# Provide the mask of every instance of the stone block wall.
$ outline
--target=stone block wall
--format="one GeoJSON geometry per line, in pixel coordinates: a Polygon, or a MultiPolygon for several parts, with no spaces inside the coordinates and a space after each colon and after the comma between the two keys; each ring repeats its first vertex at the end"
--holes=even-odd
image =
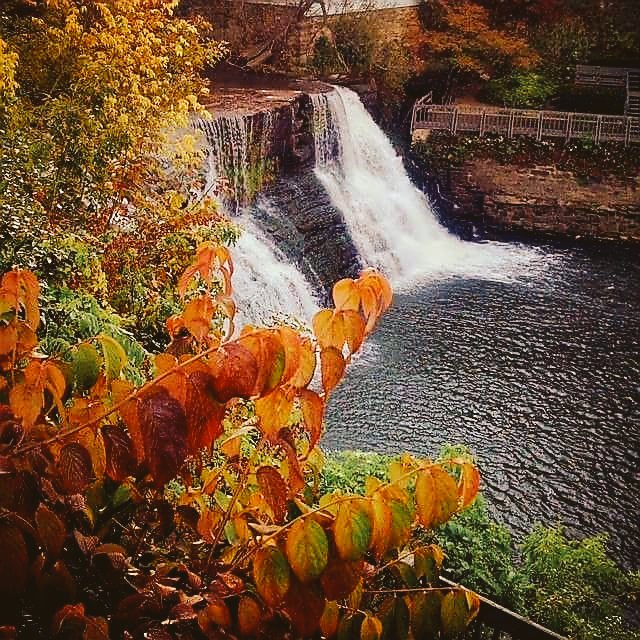
{"type": "Polygon", "coordinates": [[[640,241],[640,176],[624,178],[609,177],[599,180],[584,180],[569,171],[562,171],[553,166],[516,167],[502,165],[492,160],[470,160],[461,167],[450,170],[449,175],[441,177],[446,197],[457,205],[452,210],[453,216],[472,222],[492,235],[503,231],[525,231],[542,234],[601,239],[640,241]]]}
{"type": "MultiPolygon", "coordinates": [[[[296,11],[295,7],[265,3],[241,2],[233,0],[186,0],[182,6],[182,11],[191,15],[196,14],[205,17],[214,27],[214,37],[228,42],[236,55],[244,55],[251,54],[262,45],[269,42],[276,34],[283,33],[289,24],[294,22],[296,11]]],[[[400,39],[411,47],[418,47],[421,41],[423,29],[421,21],[420,9],[417,5],[404,7],[380,9],[364,13],[351,13],[350,17],[360,17],[373,21],[387,40],[400,39]]],[[[305,65],[312,55],[315,41],[322,34],[330,33],[331,27],[341,17],[334,15],[307,17],[291,28],[288,37],[285,61],[297,65],[305,65]]]]}

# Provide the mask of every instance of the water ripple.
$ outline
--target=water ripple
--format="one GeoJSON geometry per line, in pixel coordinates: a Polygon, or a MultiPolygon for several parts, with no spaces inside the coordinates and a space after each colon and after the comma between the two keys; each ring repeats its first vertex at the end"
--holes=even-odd
{"type": "Polygon", "coordinates": [[[514,259],[515,248],[499,247],[506,256],[502,266],[483,275],[480,269],[434,278],[396,296],[394,305],[373,337],[373,346],[355,363],[331,401],[325,445],[338,448],[359,448],[390,452],[404,450],[433,455],[443,443],[466,443],[476,452],[483,474],[484,486],[496,514],[518,534],[526,532],[534,522],[565,523],[571,533],[582,536],[603,531],[610,533],[612,550],[626,566],[640,568],[640,326],[640,264],[635,253],[617,251],[531,249],[521,261],[514,259]]]}

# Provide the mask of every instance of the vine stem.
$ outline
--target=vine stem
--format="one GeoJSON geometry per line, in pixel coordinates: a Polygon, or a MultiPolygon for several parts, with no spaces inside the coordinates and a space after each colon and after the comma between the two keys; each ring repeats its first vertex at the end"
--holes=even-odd
{"type": "Polygon", "coordinates": [[[251,456],[238,479],[236,488],[229,504],[218,527],[207,559],[206,570],[208,572],[213,559],[213,555],[231,515],[232,511],[242,492],[245,488],[245,483],[249,475],[252,465],[256,460],[259,453],[265,445],[266,441],[263,437],[258,443],[251,456]]]}
{"type": "Polygon", "coordinates": [[[363,593],[374,594],[387,594],[410,593],[434,592],[445,591],[449,592],[458,589],[465,591],[471,591],[459,585],[455,587],[447,586],[449,587],[427,587],[405,588],[391,589],[369,590],[363,590],[363,593]]]}

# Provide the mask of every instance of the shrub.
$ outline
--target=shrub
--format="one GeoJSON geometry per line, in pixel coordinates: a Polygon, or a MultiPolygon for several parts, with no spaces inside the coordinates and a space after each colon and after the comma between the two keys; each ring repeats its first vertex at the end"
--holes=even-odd
{"type": "Polygon", "coordinates": [[[482,95],[488,102],[511,108],[542,108],[557,91],[558,87],[557,83],[540,72],[518,70],[512,72],[508,75],[488,81],[483,89],[482,95]]]}

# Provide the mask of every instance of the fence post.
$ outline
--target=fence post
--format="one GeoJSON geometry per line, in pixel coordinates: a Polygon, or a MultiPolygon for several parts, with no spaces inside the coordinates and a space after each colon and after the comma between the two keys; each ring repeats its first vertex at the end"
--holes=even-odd
{"type": "Polygon", "coordinates": [[[599,144],[601,136],[602,122],[602,117],[603,116],[599,115],[597,117],[595,134],[594,139],[595,144],[599,144]]]}
{"type": "Polygon", "coordinates": [[[508,126],[508,133],[507,131],[508,138],[512,138],[513,137],[513,133],[515,116],[515,111],[511,110],[509,117],[508,126]]]}
{"type": "Polygon", "coordinates": [[[626,118],[625,140],[625,147],[628,147],[630,143],[631,131],[631,118],[626,118]]]}
{"type": "Polygon", "coordinates": [[[536,137],[537,141],[541,141],[542,139],[542,135],[543,123],[544,113],[541,111],[539,114],[538,128],[536,137]]]}
{"type": "Polygon", "coordinates": [[[568,141],[570,141],[572,136],[573,113],[569,113],[567,118],[566,139],[568,141]]]}
{"type": "Polygon", "coordinates": [[[459,108],[455,107],[452,114],[452,119],[451,130],[454,135],[455,135],[457,131],[458,117],[458,109],[459,108]]]}
{"type": "Polygon", "coordinates": [[[481,138],[483,136],[485,131],[486,117],[486,112],[484,109],[481,114],[480,127],[480,129],[479,134],[481,138]]]}

